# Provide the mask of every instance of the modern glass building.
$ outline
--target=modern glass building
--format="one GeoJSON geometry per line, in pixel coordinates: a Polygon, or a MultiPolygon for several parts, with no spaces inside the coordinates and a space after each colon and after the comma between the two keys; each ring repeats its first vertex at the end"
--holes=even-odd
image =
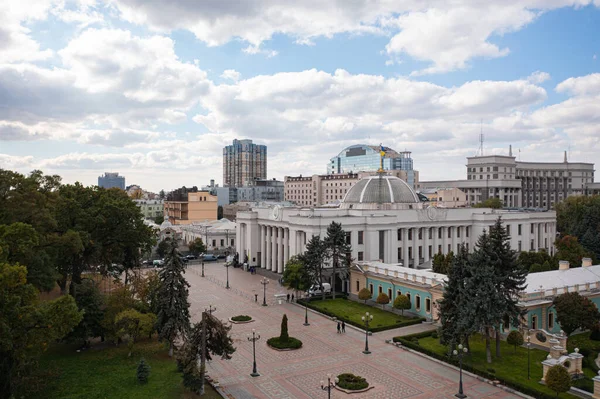
{"type": "Polygon", "coordinates": [[[375,146],[359,144],[350,146],[341,151],[338,155],[330,159],[327,169],[327,174],[341,174],[374,171],[378,170],[380,166],[380,152],[382,148],[385,153],[383,160],[383,170],[403,170],[409,172],[407,181],[413,188],[415,183],[413,169],[413,162],[410,151],[398,152],[388,147],[382,146],[375,146]]]}
{"type": "Polygon", "coordinates": [[[102,176],[98,176],[98,186],[106,189],[115,187],[120,189],[125,190],[125,177],[121,176],[117,173],[111,173],[107,172],[102,176]]]}

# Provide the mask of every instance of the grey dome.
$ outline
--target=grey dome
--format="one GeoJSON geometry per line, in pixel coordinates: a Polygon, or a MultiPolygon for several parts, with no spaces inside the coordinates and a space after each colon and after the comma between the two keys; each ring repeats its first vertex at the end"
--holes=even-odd
{"type": "Polygon", "coordinates": [[[362,179],[349,189],[342,203],[347,204],[345,208],[361,208],[353,204],[415,204],[420,203],[418,195],[415,192],[404,180],[394,176],[369,176],[362,179]]]}
{"type": "Polygon", "coordinates": [[[160,226],[160,230],[163,230],[167,228],[172,228],[172,224],[169,220],[168,218],[164,220],[160,226]]]}

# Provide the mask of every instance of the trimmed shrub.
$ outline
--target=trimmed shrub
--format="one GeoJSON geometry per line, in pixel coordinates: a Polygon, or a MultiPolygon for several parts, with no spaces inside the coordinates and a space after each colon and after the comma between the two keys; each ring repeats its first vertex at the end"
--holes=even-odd
{"type": "Polygon", "coordinates": [[[279,339],[283,344],[289,340],[288,327],[288,319],[286,314],[284,314],[282,318],[281,327],[281,331],[279,339]]]}
{"type": "Polygon", "coordinates": [[[558,394],[563,392],[567,392],[571,386],[571,379],[569,374],[565,368],[559,365],[555,365],[550,368],[547,373],[545,379],[546,385],[552,390],[558,394]]]}
{"type": "Polygon", "coordinates": [[[387,304],[391,301],[390,300],[387,294],[383,293],[380,293],[376,300],[377,303],[382,305],[382,309],[385,307],[383,306],[387,304]]]}
{"type": "Polygon", "coordinates": [[[405,295],[398,295],[394,301],[393,306],[396,309],[400,309],[403,316],[403,311],[405,310],[409,310],[411,307],[411,303],[409,298],[405,295]]]}
{"type": "Polygon", "coordinates": [[[348,373],[338,375],[339,382],[336,384],[341,388],[349,390],[361,390],[367,388],[369,385],[365,378],[348,373]]]}
{"type": "Polygon", "coordinates": [[[438,339],[439,337],[438,333],[435,330],[433,333],[432,331],[431,337],[435,339],[438,339]]]}
{"type": "Polygon", "coordinates": [[[515,330],[512,330],[508,335],[506,341],[509,345],[513,345],[514,346],[514,350],[516,353],[516,347],[519,346],[523,345],[524,341],[523,336],[519,331],[515,330]]]}
{"type": "Polygon", "coordinates": [[[137,379],[139,383],[143,384],[147,383],[149,376],[151,367],[146,363],[144,358],[141,358],[139,363],[138,363],[136,375],[137,379]]]}
{"type": "Polygon", "coordinates": [[[371,291],[367,288],[362,288],[358,293],[358,297],[359,299],[364,301],[365,305],[367,300],[371,299],[372,295],[371,291]]]}
{"type": "Polygon", "coordinates": [[[247,315],[239,315],[231,318],[232,321],[239,321],[237,322],[244,321],[248,321],[252,320],[252,317],[247,315]]]}
{"type": "Polygon", "coordinates": [[[293,337],[289,337],[285,342],[281,341],[280,337],[274,337],[267,340],[267,344],[272,347],[279,349],[298,349],[302,347],[302,341],[293,337]]]}

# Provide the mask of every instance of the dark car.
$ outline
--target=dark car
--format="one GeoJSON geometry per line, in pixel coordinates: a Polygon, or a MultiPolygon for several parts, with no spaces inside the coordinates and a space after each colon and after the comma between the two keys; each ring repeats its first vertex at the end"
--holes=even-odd
{"type": "Polygon", "coordinates": [[[193,260],[197,259],[197,256],[196,256],[192,254],[188,254],[185,258],[188,260],[193,260]]]}
{"type": "Polygon", "coordinates": [[[217,254],[217,259],[225,259],[226,257],[226,255],[224,254],[219,254],[218,256],[217,254]]]}

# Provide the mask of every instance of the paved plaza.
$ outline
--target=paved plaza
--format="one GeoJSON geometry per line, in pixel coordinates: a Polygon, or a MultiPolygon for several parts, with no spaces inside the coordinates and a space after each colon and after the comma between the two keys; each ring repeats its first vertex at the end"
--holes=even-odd
{"type": "MultiPolygon", "coordinates": [[[[189,265],[185,276],[191,285],[190,291],[191,313],[195,322],[200,319],[202,310],[212,304],[216,309],[214,315],[223,320],[236,315],[251,315],[255,322],[233,325],[232,334],[236,350],[231,360],[215,359],[208,364],[208,374],[218,381],[229,397],[238,399],[257,398],[298,399],[327,398],[327,392],[320,389],[320,383],[330,372],[333,376],[346,372],[363,376],[375,388],[361,394],[352,394],[349,398],[390,399],[410,398],[415,399],[451,399],[457,391],[458,372],[454,369],[385,343],[391,332],[375,334],[369,338],[370,355],[363,354],[365,335],[357,330],[348,327],[345,334],[337,334],[336,323],[325,317],[309,312],[309,326],[304,326],[304,309],[296,305],[285,303],[279,304],[273,295],[288,292],[273,279],[267,286],[267,307],[261,306],[263,299],[263,288],[260,284],[261,276],[251,274],[240,269],[229,268],[229,281],[231,289],[225,289],[226,269],[222,263],[206,263],[204,279],[199,265],[189,265]],[[288,317],[289,335],[302,340],[304,347],[295,351],[276,351],[266,345],[266,339],[279,335],[282,315],[286,313],[288,317]],[[256,344],[256,358],[259,377],[251,377],[252,367],[252,343],[247,340],[247,335],[254,328],[262,337],[256,344]],[[258,303],[253,295],[258,293],[258,303]]],[[[518,397],[464,374],[464,388],[469,398],[514,398],[518,397]]],[[[349,395],[335,390],[331,394],[331,398],[343,398],[349,395]]]]}

